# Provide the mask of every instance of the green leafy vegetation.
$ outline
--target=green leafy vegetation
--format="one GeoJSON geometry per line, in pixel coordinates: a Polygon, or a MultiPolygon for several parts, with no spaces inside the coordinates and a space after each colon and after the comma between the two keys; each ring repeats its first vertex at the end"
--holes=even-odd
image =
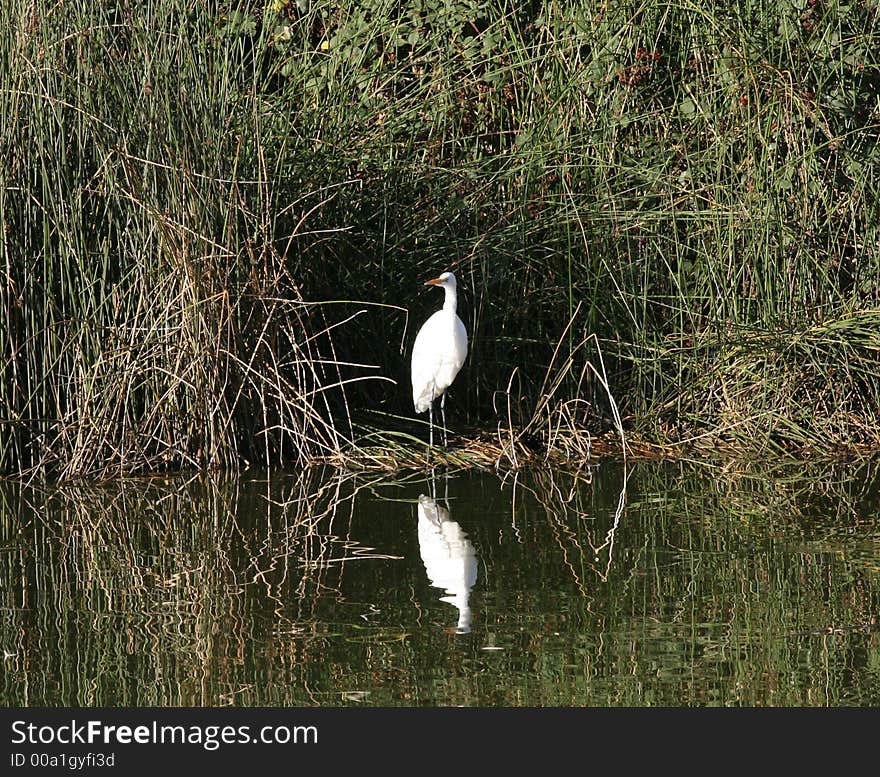
{"type": "Polygon", "coordinates": [[[418,295],[420,282],[447,268],[457,271],[472,351],[447,403],[453,428],[505,429],[509,438],[550,449],[568,429],[563,453],[581,455],[572,438],[610,425],[617,407],[631,439],[759,452],[827,453],[876,450],[880,439],[880,277],[878,192],[880,108],[880,11],[874,3],[827,0],[727,3],[445,2],[336,1],[93,3],[13,0],[0,8],[0,472],[40,470],[66,475],[350,456],[364,432],[409,415],[407,356],[415,329],[437,300],[418,295]]]}

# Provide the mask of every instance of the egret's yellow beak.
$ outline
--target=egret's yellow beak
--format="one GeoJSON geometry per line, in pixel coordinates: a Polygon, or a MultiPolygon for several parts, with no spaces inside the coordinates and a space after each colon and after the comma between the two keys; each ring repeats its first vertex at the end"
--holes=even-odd
{"type": "Polygon", "coordinates": [[[426,281],[424,285],[440,285],[444,282],[439,278],[437,278],[430,280],[426,281]]]}

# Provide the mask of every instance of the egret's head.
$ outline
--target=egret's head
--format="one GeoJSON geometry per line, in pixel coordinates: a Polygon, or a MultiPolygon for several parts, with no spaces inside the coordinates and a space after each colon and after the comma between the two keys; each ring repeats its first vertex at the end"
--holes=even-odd
{"type": "Polygon", "coordinates": [[[456,287],[456,280],[455,275],[451,272],[444,272],[436,278],[428,281],[424,285],[434,285],[448,287],[455,289],[456,287]]]}

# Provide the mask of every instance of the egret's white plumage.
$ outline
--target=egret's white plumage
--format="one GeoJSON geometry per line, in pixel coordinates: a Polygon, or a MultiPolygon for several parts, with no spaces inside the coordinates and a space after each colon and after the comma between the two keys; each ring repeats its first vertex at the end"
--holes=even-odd
{"type": "Polygon", "coordinates": [[[459,372],[467,356],[468,340],[465,328],[457,313],[457,287],[455,275],[450,272],[444,272],[438,278],[427,281],[425,285],[441,286],[445,291],[443,308],[431,315],[418,332],[413,349],[411,364],[411,371],[414,407],[418,414],[430,410],[431,428],[433,432],[433,401],[441,396],[441,410],[444,416],[444,438],[445,434],[445,393],[459,372]]]}

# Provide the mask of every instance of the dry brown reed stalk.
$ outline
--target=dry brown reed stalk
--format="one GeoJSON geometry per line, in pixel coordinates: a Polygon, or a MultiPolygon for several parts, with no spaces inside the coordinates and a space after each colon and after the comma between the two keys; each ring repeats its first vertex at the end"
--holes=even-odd
{"type": "Polygon", "coordinates": [[[591,378],[597,381],[611,410],[614,429],[619,437],[619,453],[625,460],[628,450],[627,439],[618,407],[611,390],[599,341],[595,334],[588,335],[572,345],[571,335],[581,309],[579,304],[572,314],[558,341],[546,370],[534,407],[524,414],[521,405],[522,399],[514,400],[513,386],[516,373],[515,369],[503,394],[506,426],[499,422],[497,429],[498,446],[502,451],[501,455],[515,468],[520,465],[523,449],[533,449],[537,446],[543,452],[545,461],[556,460],[585,463],[590,460],[592,440],[591,424],[595,432],[597,415],[595,406],[584,397],[591,378]],[[595,350],[596,366],[586,353],[591,345],[595,350]],[[564,359],[560,356],[568,342],[568,354],[564,359]],[[514,423],[514,416],[524,419],[518,424],[514,423]]]}
{"type": "Polygon", "coordinates": [[[333,321],[328,310],[302,300],[279,255],[269,251],[260,258],[268,271],[261,279],[233,286],[228,278],[239,258],[223,253],[195,256],[185,231],[165,221],[161,231],[167,265],[151,263],[133,267],[120,285],[98,292],[96,302],[109,324],[92,335],[93,322],[83,321],[79,332],[67,333],[61,356],[69,366],[66,372],[46,375],[54,398],[43,412],[58,416],[36,440],[23,472],[53,472],[61,478],[189,468],[237,467],[244,462],[306,463],[319,455],[338,454],[353,446],[345,386],[364,379],[389,380],[369,373],[370,365],[347,363],[338,357],[333,338],[334,329],[348,325],[359,313],[333,321]],[[124,284],[130,291],[124,299],[118,288],[124,284]]]}

